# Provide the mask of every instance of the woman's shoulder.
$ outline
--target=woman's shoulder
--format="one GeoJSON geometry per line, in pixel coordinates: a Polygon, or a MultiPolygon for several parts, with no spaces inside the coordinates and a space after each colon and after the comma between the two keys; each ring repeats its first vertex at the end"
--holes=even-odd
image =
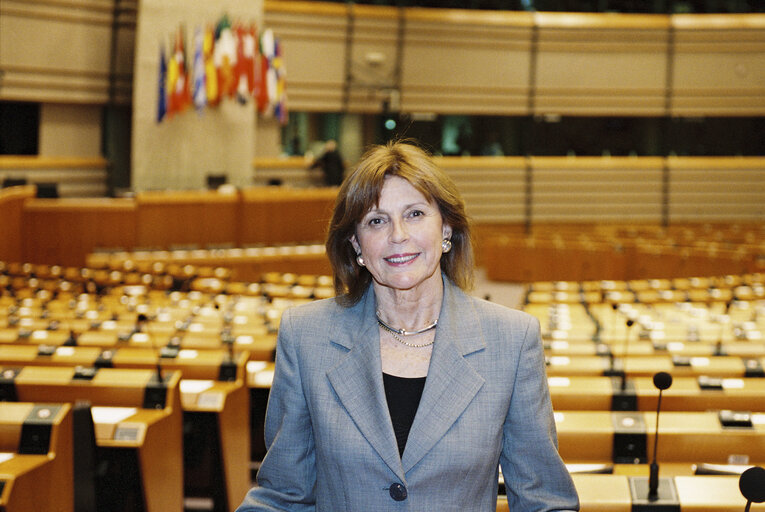
{"type": "Polygon", "coordinates": [[[532,325],[536,322],[538,322],[536,318],[530,314],[520,310],[511,308],[482,298],[470,296],[467,298],[471,303],[474,310],[482,323],[490,323],[500,325],[504,325],[511,324],[515,326],[521,325],[526,326],[532,325]]]}
{"type": "Polygon", "coordinates": [[[329,320],[334,317],[343,313],[346,308],[339,304],[335,297],[315,300],[290,307],[284,311],[284,315],[288,316],[292,322],[299,322],[307,320],[314,322],[323,319],[329,320]]]}

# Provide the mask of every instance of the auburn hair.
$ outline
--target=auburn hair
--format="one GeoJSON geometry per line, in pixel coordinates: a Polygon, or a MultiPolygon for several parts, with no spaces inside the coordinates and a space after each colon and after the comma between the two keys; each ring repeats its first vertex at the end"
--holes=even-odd
{"type": "Polygon", "coordinates": [[[409,141],[392,141],[387,144],[374,146],[365,153],[355,168],[344,180],[339,190],[328,229],[326,251],[333,271],[335,292],[339,303],[348,306],[356,304],[371,283],[372,277],[366,268],[359,265],[356,260],[357,255],[350,241],[362,219],[370,209],[378,205],[380,196],[386,177],[397,176],[406,180],[429,201],[437,205],[444,223],[451,227],[452,250],[441,257],[441,271],[462,289],[471,289],[473,282],[474,259],[469,220],[465,212],[465,205],[453,181],[438,167],[429,153],[409,141]]]}

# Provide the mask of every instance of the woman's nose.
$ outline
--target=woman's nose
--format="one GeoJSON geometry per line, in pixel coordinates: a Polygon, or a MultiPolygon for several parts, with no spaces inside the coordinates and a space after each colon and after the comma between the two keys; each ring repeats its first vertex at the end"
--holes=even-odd
{"type": "Polygon", "coordinates": [[[408,232],[405,225],[403,221],[399,220],[392,221],[392,224],[390,238],[392,242],[397,243],[404,241],[408,238],[408,232]]]}

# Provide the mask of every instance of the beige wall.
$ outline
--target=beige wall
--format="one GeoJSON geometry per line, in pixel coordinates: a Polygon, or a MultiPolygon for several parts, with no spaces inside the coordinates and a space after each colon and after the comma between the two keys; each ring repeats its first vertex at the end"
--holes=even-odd
{"type": "Polygon", "coordinates": [[[101,155],[102,133],[101,125],[102,121],[102,107],[94,105],[42,104],[40,114],[39,152],[40,156],[71,156],[92,157],[101,155]]]}

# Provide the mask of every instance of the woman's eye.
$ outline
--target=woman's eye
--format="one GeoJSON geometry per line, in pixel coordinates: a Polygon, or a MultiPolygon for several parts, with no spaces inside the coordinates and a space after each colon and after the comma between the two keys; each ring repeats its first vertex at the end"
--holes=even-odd
{"type": "Polygon", "coordinates": [[[368,224],[373,226],[375,225],[379,225],[383,223],[383,219],[378,217],[376,217],[369,220],[368,224]]]}
{"type": "Polygon", "coordinates": [[[411,212],[410,212],[409,216],[412,217],[418,217],[424,215],[424,212],[420,210],[415,210],[411,212]]]}

